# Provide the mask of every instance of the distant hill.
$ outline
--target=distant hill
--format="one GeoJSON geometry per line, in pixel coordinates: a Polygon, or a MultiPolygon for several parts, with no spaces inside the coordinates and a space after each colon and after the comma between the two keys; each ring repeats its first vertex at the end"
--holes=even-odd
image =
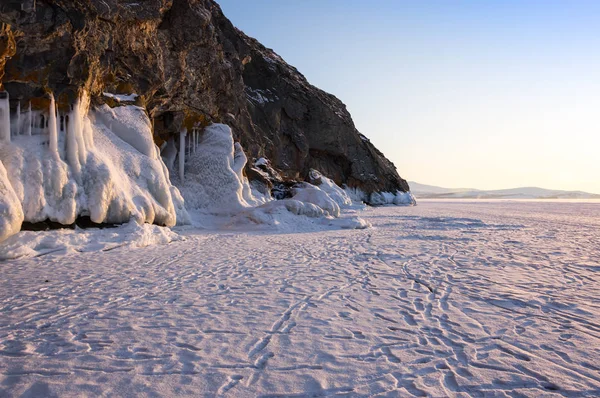
{"type": "Polygon", "coordinates": [[[412,182],[409,182],[412,194],[418,199],[434,198],[461,199],[600,199],[600,195],[581,191],[550,190],[536,187],[525,187],[509,189],[495,190],[479,190],[471,188],[446,188],[412,182]]]}

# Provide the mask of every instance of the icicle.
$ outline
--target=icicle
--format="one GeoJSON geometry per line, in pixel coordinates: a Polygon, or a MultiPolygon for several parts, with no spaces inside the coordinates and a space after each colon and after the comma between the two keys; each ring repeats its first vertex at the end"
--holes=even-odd
{"type": "Polygon", "coordinates": [[[195,155],[196,151],[196,139],[197,131],[195,127],[192,131],[193,139],[193,152],[195,155]]]}
{"type": "Polygon", "coordinates": [[[58,139],[57,124],[56,111],[55,100],[53,94],[50,94],[50,103],[48,123],[49,135],[49,148],[52,153],[58,153],[58,139]]]}
{"type": "Polygon", "coordinates": [[[11,142],[10,125],[10,113],[9,96],[8,92],[4,91],[0,93],[0,140],[4,142],[11,142]]]}
{"type": "Polygon", "coordinates": [[[79,161],[79,151],[77,139],[77,127],[75,111],[71,111],[65,118],[66,138],[66,156],[68,164],[70,165],[76,177],[78,178],[81,171],[81,165],[79,161]]]}
{"type": "Polygon", "coordinates": [[[187,134],[187,130],[185,127],[180,133],[180,140],[179,161],[179,174],[181,182],[182,184],[184,181],[184,176],[185,154],[185,139],[187,134]]]}
{"type": "Polygon", "coordinates": [[[82,134],[83,140],[83,144],[85,144],[85,153],[80,153],[80,158],[83,154],[82,162],[85,163],[87,156],[87,151],[91,150],[94,146],[94,143],[91,125],[89,118],[87,118],[88,113],[90,104],[90,98],[88,93],[85,90],[81,95],[79,99],[79,115],[82,134]]]}
{"type": "Polygon", "coordinates": [[[27,136],[31,136],[32,134],[32,126],[33,122],[32,115],[31,102],[29,102],[27,116],[27,120],[26,118],[27,123],[26,127],[25,132],[27,136]]]}
{"type": "Polygon", "coordinates": [[[17,104],[16,117],[16,126],[15,135],[19,135],[20,133],[21,117],[20,104],[20,100],[17,104]]]}
{"type": "Polygon", "coordinates": [[[81,97],[79,97],[75,105],[73,113],[73,118],[75,123],[75,129],[78,148],[79,161],[82,165],[85,163],[87,155],[87,148],[86,143],[84,137],[84,122],[85,114],[84,110],[83,101],[81,97]]]}

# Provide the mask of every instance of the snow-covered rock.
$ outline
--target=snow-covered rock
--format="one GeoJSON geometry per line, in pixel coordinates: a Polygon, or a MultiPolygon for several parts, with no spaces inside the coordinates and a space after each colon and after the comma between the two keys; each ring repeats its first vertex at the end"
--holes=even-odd
{"type": "Polygon", "coordinates": [[[195,209],[210,213],[216,213],[221,214],[238,212],[244,209],[261,203],[260,199],[255,198],[248,181],[243,172],[247,159],[240,145],[234,143],[230,127],[224,124],[214,124],[205,128],[201,135],[199,145],[196,152],[191,154],[186,163],[185,178],[184,182],[178,181],[179,187],[184,198],[188,209],[195,209]]]}
{"type": "Polygon", "coordinates": [[[352,205],[352,200],[347,193],[332,180],[324,176],[318,171],[312,168],[309,173],[309,179],[312,183],[313,181],[318,182],[318,187],[329,195],[340,207],[344,207],[352,205]]]}
{"type": "Polygon", "coordinates": [[[369,195],[365,193],[362,189],[355,187],[346,187],[345,186],[344,191],[348,196],[354,204],[363,204],[367,202],[368,202],[369,196],[369,195]]]}
{"type": "Polygon", "coordinates": [[[373,206],[394,205],[416,205],[416,201],[413,195],[409,192],[405,192],[397,191],[396,193],[386,192],[374,192],[370,194],[369,200],[369,204],[373,206]]]}
{"type": "Polygon", "coordinates": [[[168,172],[158,153],[158,148],[154,145],[148,116],[140,107],[126,106],[114,110],[104,107],[88,112],[89,100],[85,94],[74,106],[73,111],[68,114],[62,129],[58,131],[55,117],[49,117],[51,134],[15,135],[8,141],[0,142],[0,161],[3,166],[0,172],[1,198],[0,224],[2,228],[0,238],[16,233],[15,226],[20,223],[19,219],[30,222],[49,220],[65,224],[72,224],[78,216],[89,216],[95,223],[122,223],[134,220],[140,223],[154,223],[159,225],[172,226],[189,220],[182,198],[170,182],[168,172]],[[22,210],[22,218],[15,208],[15,197],[22,210]]]}
{"type": "Polygon", "coordinates": [[[235,215],[227,226],[246,230],[255,227],[259,228],[263,227],[274,228],[280,232],[291,233],[305,232],[325,229],[329,228],[342,229],[362,229],[370,227],[370,223],[360,218],[353,215],[345,215],[341,217],[334,217],[329,215],[319,206],[309,202],[292,199],[284,199],[269,202],[257,207],[247,209],[235,215]]]}
{"type": "Polygon", "coordinates": [[[328,215],[335,217],[339,217],[340,213],[340,207],[336,201],[325,191],[314,185],[305,182],[300,184],[299,184],[293,188],[293,195],[292,199],[302,202],[311,203],[321,208],[328,215]]]}
{"type": "Polygon", "coordinates": [[[402,192],[398,191],[395,196],[394,200],[394,204],[397,205],[416,205],[416,201],[413,195],[410,191],[408,192],[402,192]]]}
{"type": "Polygon", "coordinates": [[[112,108],[105,104],[95,110],[94,114],[97,120],[102,122],[105,126],[109,126],[110,130],[117,136],[143,154],[151,158],[156,158],[156,146],[153,140],[152,126],[145,110],[141,107],[131,105],[112,108]]]}
{"type": "Polygon", "coordinates": [[[262,166],[266,166],[270,165],[270,162],[266,159],[263,156],[255,161],[254,166],[258,167],[262,166]]]}

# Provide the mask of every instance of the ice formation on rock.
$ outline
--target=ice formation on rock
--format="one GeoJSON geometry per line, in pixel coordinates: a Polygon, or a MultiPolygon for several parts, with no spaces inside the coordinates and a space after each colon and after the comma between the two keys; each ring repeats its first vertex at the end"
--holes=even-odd
{"type": "Polygon", "coordinates": [[[397,191],[395,194],[390,192],[372,192],[369,198],[369,202],[372,206],[393,205],[416,205],[416,201],[414,197],[411,192],[405,192],[397,191]]]}
{"type": "Polygon", "coordinates": [[[332,180],[324,176],[318,171],[312,168],[309,173],[309,180],[316,183],[314,184],[319,186],[318,187],[329,195],[331,199],[335,201],[340,207],[348,206],[352,204],[352,200],[345,191],[341,188],[332,180]]]}
{"type": "MultiPolygon", "coordinates": [[[[293,189],[293,198],[275,203],[268,192],[260,193],[253,189],[244,173],[247,158],[240,144],[233,141],[231,129],[225,124],[212,124],[201,132],[195,127],[191,132],[181,129],[178,149],[172,136],[164,145],[161,155],[152,138],[152,125],[145,110],[135,105],[126,105],[112,108],[105,104],[90,111],[90,99],[85,93],[73,104],[70,112],[59,114],[52,96],[47,111],[32,112],[30,103],[23,119],[18,105],[11,141],[10,110],[7,93],[0,101],[1,138],[0,149],[0,240],[17,232],[22,222],[54,221],[63,224],[72,224],[79,216],[89,216],[94,223],[122,223],[134,220],[138,223],[151,223],[168,226],[191,221],[183,201],[185,196],[188,207],[204,213],[223,215],[241,215],[237,219],[274,225],[291,216],[319,219],[329,223],[340,215],[340,208],[353,204],[348,195],[332,181],[315,170],[311,171],[311,178],[318,181],[319,186],[307,183],[297,184],[293,189]],[[176,157],[180,160],[175,180],[181,188],[181,192],[169,181],[169,170],[174,171],[176,157]]],[[[337,224],[361,227],[360,221],[337,224]]]]}
{"type": "MultiPolygon", "coordinates": [[[[223,124],[214,124],[205,128],[201,135],[197,152],[192,154],[188,160],[185,180],[182,182],[180,177],[179,186],[188,208],[196,209],[213,213],[229,213],[238,211],[256,204],[256,199],[252,194],[247,178],[242,173],[247,160],[240,145],[234,145],[230,127],[223,124]]],[[[183,145],[179,152],[181,160],[181,154],[185,152],[183,145]]]]}
{"type": "Polygon", "coordinates": [[[10,183],[6,170],[0,161],[0,241],[2,241],[8,237],[16,233],[20,230],[24,217],[20,202],[10,183]]]}
{"type": "Polygon", "coordinates": [[[11,138],[10,117],[9,94],[5,91],[0,93],[0,142],[10,142],[11,138]]]}
{"type": "Polygon", "coordinates": [[[56,154],[58,153],[58,131],[56,113],[57,112],[55,104],[54,96],[50,93],[50,102],[48,126],[49,130],[49,148],[51,153],[56,154]]]}
{"type": "Polygon", "coordinates": [[[416,205],[416,201],[413,195],[410,191],[408,192],[397,191],[396,193],[388,192],[374,192],[369,195],[367,194],[359,188],[346,187],[344,190],[353,203],[367,203],[372,206],[396,205],[401,206],[407,206],[416,205]]]}
{"type": "Polygon", "coordinates": [[[179,178],[182,183],[184,181],[185,159],[185,151],[186,153],[185,146],[185,141],[187,133],[187,129],[182,129],[180,133],[180,140],[179,161],[179,178]]]}
{"type": "Polygon", "coordinates": [[[32,117],[32,113],[31,102],[29,102],[28,110],[27,113],[27,117],[25,120],[25,135],[27,136],[31,136],[32,134],[32,126],[33,122],[32,117]]]}
{"type": "Polygon", "coordinates": [[[225,124],[213,124],[203,130],[196,153],[192,153],[186,164],[185,181],[180,186],[186,205],[204,214],[232,216],[229,226],[260,225],[273,226],[282,230],[294,230],[300,224],[315,226],[333,226],[337,228],[367,228],[368,224],[356,217],[336,218],[340,216],[340,206],[351,206],[351,201],[341,188],[325,177],[321,176],[321,187],[306,183],[297,184],[293,189],[293,199],[274,200],[269,196],[263,195],[252,189],[244,172],[247,162],[247,158],[240,144],[233,141],[231,129],[225,124]]]}
{"type": "Polygon", "coordinates": [[[319,207],[328,215],[334,217],[339,217],[340,213],[340,206],[327,192],[314,185],[304,182],[306,183],[301,183],[297,186],[293,188],[293,195],[292,199],[302,202],[311,203],[319,207]]]}
{"type": "Polygon", "coordinates": [[[89,110],[89,98],[84,94],[73,106],[72,111],[62,116],[65,134],[58,134],[59,127],[54,100],[51,99],[48,114],[39,114],[40,126],[32,136],[28,127],[23,135],[16,134],[11,142],[9,129],[7,137],[5,127],[11,123],[5,117],[10,111],[9,106],[0,102],[3,123],[0,132],[5,139],[0,142],[0,228],[0,240],[16,232],[22,221],[35,222],[49,220],[64,224],[72,224],[78,216],[89,216],[95,223],[121,223],[134,220],[140,223],[152,223],[169,226],[189,221],[181,195],[170,183],[168,172],[158,153],[158,148],[153,144],[151,125],[145,112],[134,106],[124,106],[117,109],[102,107],[96,110],[89,110]],[[43,121],[48,120],[47,136],[43,121]]]}

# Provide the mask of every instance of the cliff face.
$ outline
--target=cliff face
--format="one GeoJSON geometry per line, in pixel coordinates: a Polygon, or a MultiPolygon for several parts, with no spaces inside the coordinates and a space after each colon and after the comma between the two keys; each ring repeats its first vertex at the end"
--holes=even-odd
{"type": "Polygon", "coordinates": [[[22,108],[31,102],[33,108],[48,109],[47,92],[53,92],[60,110],[69,108],[83,90],[89,92],[95,105],[111,101],[101,93],[138,94],[137,103],[146,108],[155,125],[155,141],[160,144],[182,128],[217,122],[229,124],[250,158],[266,157],[288,179],[305,179],[311,168],[317,169],[337,183],[372,191],[408,191],[408,183],[399,177],[393,164],[357,131],[343,103],[335,97],[309,84],[303,75],[273,52],[235,28],[213,0],[4,0],[0,5],[0,78],[11,99],[11,108],[15,109],[19,101],[22,108]]]}

